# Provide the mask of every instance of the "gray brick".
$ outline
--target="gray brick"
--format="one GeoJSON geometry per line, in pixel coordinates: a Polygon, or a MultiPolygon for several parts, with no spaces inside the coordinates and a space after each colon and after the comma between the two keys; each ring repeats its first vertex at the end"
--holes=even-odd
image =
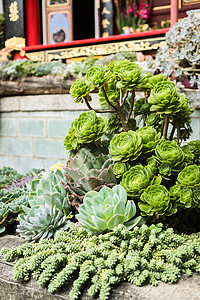
{"type": "Polygon", "coordinates": [[[35,112],[36,111],[32,112],[29,113],[32,118],[32,116],[35,117],[41,117],[39,118],[44,117],[58,117],[60,116],[60,112],[58,111],[45,111],[35,112]]]}
{"type": "Polygon", "coordinates": [[[18,111],[19,109],[19,101],[18,97],[3,97],[5,98],[1,98],[0,105],[0,110],[1,112],[6,111],[10,112],[13,111],[18,111]]]}
{"type": "Polygon", "coordinates": [[[15,169],[15,164],[14,157],[4,156],[5,155],[1,156],[0,154],[0,169],[4,167],[4,166],[7,167],[11,167],[15,169]]]}
{"type": "Polygon", "coordinates": [[[13,117],[11,118],[18,117],[25,117],[29,116],[29,113],[27,112],[22,112],[19,111],[15,112],[5,112],[0,115],[3,117],[13,117]]]}
{"type": "Polygon", "coordinates": [[[71,125],[71,121],[55,119],[50,119],[49,118],[47,127],[48,129],[48,137],[52,137],[63,138],[63,140],[65,136],[66,136],[71,125]]]}
{"type": "Polygon", "coordinates": [[[15,120],[10,118],[1,118],[0,121],[0,135],[3,136],[16,136],[16,129],[15,120]]]}
{"type": "Polygon", "coordinates": [[[200,120],[195,118],[193,118],[191,122],[191,126],[193,130],[193,132],[190,137],[189,140],[192,141],[190,140],[195,140],[200,138],[199,134],[199,130],[200,126],[199,127],[200,120]]]}
{"type": "Polygon", "coordinates": [[[31,139],[24,138],[7,138],[6,141],[6,154],[20,156],[32,156],[32,143],[31,139]]]}
{"type": "Polygon", "coordinates": [[[56,140],[40,139],[36,139],[34,142],[34,156],[44,158],[48,157],[52,158],[56,158],[63,159],[63,147],[64,149],[63,141],[61,140],[56,140]]]}
{"type": "Polygon", "coordinates": [[[26,173],[32,171],[33,168],[40,169],[44,168],[43,165],[43,161],[42,159],[34,158],[24,158],[16,157],[15,161],[15,165],[17,170],[22,173],[26,173]]]}
{"type": "Polygon", "coordinates": [[[0,138],[0,155],[6,154],[5,153],[5,138],[0,138]]]}
{"type": "Polygon", "coordinates": [[[41,137],[45,137],[46,129],[45,121],[44,120],[38,119],[29,118],[27,119],[18,119],[17,121],[18,135],[21,136],[26,136],[41,137]]]}

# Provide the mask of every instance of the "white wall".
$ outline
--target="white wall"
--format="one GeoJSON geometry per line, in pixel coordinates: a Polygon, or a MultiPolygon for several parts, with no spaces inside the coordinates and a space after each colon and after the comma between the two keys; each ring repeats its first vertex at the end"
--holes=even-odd
{"type": "Polygon", "coordinates": [[[0,13],[4,12],[3,11],[3,0],[0,0],[0,13]]]}

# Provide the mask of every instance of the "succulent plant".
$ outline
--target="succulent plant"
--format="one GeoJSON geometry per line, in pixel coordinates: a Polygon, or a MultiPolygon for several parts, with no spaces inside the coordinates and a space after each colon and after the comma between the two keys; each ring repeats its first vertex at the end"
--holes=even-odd
{"type": "Polygon", "coordinates": [[[169,216],[176,213],[177,211],[177,206],[176,202],[172,202],[170,198],[170,193],[165,186],[157,184],[155,184],[146,188],[144,192],[142,194],[138,203],[138,205],[141,211],[141,215],[144,216],[154,216],[158,217],[161,215],[169,216]]]}
{"type": "Polygon", "coordinates": [[[95,111],[91,110],[92,111],[84,112],[78,116],[79,117],[73,121],[69,130],[69,132],[65,139],[64,143],[67,150],[74,150],[80,147],[81,144],[86,144],[98,141],[108,128],[108,123],[107,119],[102,119],[101,117],[97,117],[95,111]]]}
{"type": "Polygon", "coordinates": [[[155,111],[159,114],[173,114],[179,111],[181,106],[182,102],[179,101],[180,96],[178,94],[174,83],[170,81],[159,81],[154,87],[151,91],[151,95],[148,100],[148,102],[152,105],[150,109],[151,111],[155,111]]]}
{"type": "Polygon", "coordinates": [[[183,151],[185,149],[186,149],[190,151],[194,156],[194,162],[197,164],[199,164],[200,152],[200,140],[193,140],[195,141],[191,141],[186,144],[187,145],[182,146],[183,151]]]}
{"type": "Polygon", "coordinates": [[[122,177],[123,174],[127,171],[130,166],[129,166],[125,163],[121,162],[117,162],[114,164],[113,171],[115,175],[117,179],[118,178],[122,177]]]}
{"type": "Polygon", "coordinates": [[[112,156],[113,161],[118,161],[125,162],[131,159],[132,160],[136,160],[138,157],[142,152],[143,142],[142,144],[142,139],[136,132],[129,130],[131,131],[126,132],[122,132],[118,134],[115,135],[111,141],[110,145],[110,149],[109,151],[112,156]]]}
{"type": "Polygon", "coordinates": [[[70,89],[70,93],[72,97],[72,98],[76,98],[75,102],[77,102],[77,103],[81,101],[83,97],[87,97],[89,94],[90,90],[90,86],[88,86],[83,78],[79,78],[81,79],[77,79],[72,85],[70,89]]]}
{"type": "Polygon", "coordinates": [[[87,84],[95,87],[96,86],[98,85],[100,87],[104,85],[107,80],[108,77],[106,73],[106,69],[105,66],[101,65],[97,65],[92,67],[87,71],[85,78],[87,84]]]}
{"type": "Polygon", "coordinates": [[[2,202],[0,202],[0,234],[5,231],[6,227],[5,229],[4,223],[3,225],[5,219],[7,216],[9,212],[8,207],[8,205],[2,202]]]}
{"type": "Polygon", "coordinates": [[[54,237],[56,232],[60,230],[66,230],[69,224],[66,220],[66,215],[63,215],[61,211],[56,209],[56,205],[50,205],[46,202],[45,205],[30,211],[27,215],[23,215],[19,217],[20,223],[17,227],[16,233],[17,232],[24,238],[28,241],[36,241],[40,239],[50,238],[54,237]]]}
{"type": "Polygon", "coordinates": [[[196,165],[190,165],[186,167],[178,174],[177,180],[178,184],[182,187],[195,188],[199,188],[200,186],[200,167],[196,165]]]}
{"type": "Polygon", "coordinates": [[[68,195],[65,189],[63,184],[64,180],[64,176],[62,172],[57,169],[56,172],[44,172],[39,174],[38,178],[33,180],[32,182],[27,185],[28,195],[28,202],[30,207],[22,206],[24,214],[17,216],[20,223],[17,227],[17,232],[27,240],[31,240],[35,241],[41,238],[49,237],[53,236],[56,230],[65,229],[68,223],[69,222],[65,221],[69,212],[68,195]]]}
{"type": "Polygon", "coordinates": [[[101,149],[97,150],[93,152],[87,148],[83,148],[78,151],[76,155],[68,159],[65,168],[66,184],[65,188],[69,190],[69,204],[78,206],[81,203],[84,196],[87,192],[94,190],[99,190],[102,186],[107,185],[112,187],[117,184],[117,180],[113,172],[113,162],[109,155],[101,149]]]}
{"type": "Polygon", "coordinates": [[[112,231],[116,226],[120,224],[124,224],[128,229],[132,229],[135,226],[140,224],[142,220],[141,216],[134,218],[136,212],[136,208],[135,203],[131,200],[127,200],[127,194],[123,187],[119,185],[112,188],[104,187],[98,192],[92,191],[86,194],[83,200],[83,204],[80,205],[78,209],[79,214],[76,215],[76,217],[82,226],[90,232],[94,234],[100,234],[108,231],[112,231]]]}
{"type": "Polygon", "coordinates": [[[145,127],[140,128],[136,131],[138,135],[142,138],[143,146],[142,150],[144,154],[145,153],[146,153],[154,151],[157,145],[158,144],[159,144],[161,136],[161,133],[157,133],[157,132],[153,127],[149,126],[145,126],[145,127]]]}
{"type": "Polygon", "coordinates": [[[128,62],[123,66],[125,67],[120,68],[118,75],[120,79],[121,80],[117,83],[117,87],[120,88],[128,87],[128,90],[131,90],[136,86],[140,79],[142,72],[142,68],[137,64],[132,62],[128,62]]]}
{"type": "Polygon", "coordinates": [[[179,146],[175,141],[171,141],[167,140],[168,141],[163,141],[161,144],[156,146],[155,152],[157,159],[161,162],[167,162],[170,166],[172,170],[173,171],[177,172],[184,168],[186,166],[186,162],[184,160],[184,154],[182,150],[179,146]]]}
{"type": "MultiPolygon", "coordinates": [[[[192,86],[194,86],[198,88],[197,92],[199,96],[200,88],[200,82],[199,78],[200,68],[200,57],[198,49],[199,49],[200,27],[200,23],[195,10],[187,11],[188,16],[180,20],[167,32],[165,37],[166,45],[158,50],[156,57],[153,63],[153,68],[169,76],[175,76],[176,82],[180,83],[183,79],[187,78],[192,86]]],[[[198,104],[198,102],[193,104],[198,104]]]]}
{"type": "Polygon", "coordinates": [[[138,199],[141,194],[147,186],[148,186],[152,183],[153,177],[153,173],[152,173],[150,168],[144,167],[140,164],[139,164],[132,167],[126,172],[123,174],[122,179],[120,183],[122,187],[126,190],[127,194],[133,198],[138,199]]]}

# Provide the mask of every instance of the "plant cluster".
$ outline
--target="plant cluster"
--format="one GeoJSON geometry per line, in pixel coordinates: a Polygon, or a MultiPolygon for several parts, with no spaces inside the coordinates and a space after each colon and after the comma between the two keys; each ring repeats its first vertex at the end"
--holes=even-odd
{"type": "Polygon", "coordinates": [[[31,181],[27,186],[27,196],[28,206],[22,205],[22,209],[24,213],[18,216],[19,225],[17,225],[17,232],[28,241],[35,241],[41,239],[54,237],[54,236],[57,231],[66,229],[68,226],[67,216],[69,213],[68,196],[63,183],[64,179],[61,171],[57,169],[55,172],[49,171],[39,174],[37,178],[31,181]]]}
{"type": "Polygon", "coordinates": [[[200,51],[199,47],[200,29],[200,19],[196,15],[196,10],[187,11],[188,17],[184,18],[176,23],[166,34],[165,40],[167,45],[159,49],[156,56],[155,61],[152,62],[154,68],[155,68],[160,72],[165,74],[168,76],[174,76],[176,81],[180,82],[188,79],[191,86],[197,88],[198,96],[200,93],[200,51]]]}
{"type": "Polygon", "coordinates": [[[198,234],[194,234],[189,236],[175,234],[172,228],[163,229],[161,224],[148,226],[135,227],[131,232],[123,225],[119,225],[114,228],[112,232],[97,237],[87,233],[84,229],[71,222],[69,232],[58,232],[54,240],[46,239],[38,243],[32,244],[26,244],[13,249],[9,249],[3,248],[1,252],[5,260],[10,261],[17,260],[14,266],[13,276],[15,280],[22,279],[28,282],[31,274],[40,286],[47,286],[49,292],[53,293],[73,280],[73,285],[69,295],[72,300],[79,299],[87,283],[88,288],[87,293],[91,296],[98,294],[100,299],[104,300],[108,299],[113,287],[121,282],[127,281],[140,287],[143,283],[149,283],[155,286],[161,281],[166,282],[173,283],[178,281],[181,274],[185,274],[189,276],[194,272],[200,272],[200,239],[198,234]]]}
{"type": "Polygon", "coordinates": [[[116,19],[116,21],[119,33],[123,33],[123,28],[126,27],[132,28],[134,30],[138,29],[141,25],[146,24],[148,19],[149,19],[152,2],[151,0],[150,1],[144,0],[146,1],[130,0],[116,0],[114,1],[115,5],[117,14],[116,19]]]}

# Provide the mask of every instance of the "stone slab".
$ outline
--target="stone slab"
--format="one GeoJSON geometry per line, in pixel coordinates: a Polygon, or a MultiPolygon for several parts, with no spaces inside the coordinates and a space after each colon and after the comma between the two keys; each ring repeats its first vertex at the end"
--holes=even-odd
{"type": "MultiPolygon", "coordinates": [[[[188,278],[182,277],[177,284],[167,284],[161,283],[156,287],[148,285],[137,287],[127,283],[123,283],[113,290],[110,300],[200,300],[200,274],[195,274],[188,278]]],[[[2,255],[0,258],[0,300],[25,300],[23,299],[31,300],[70,300],[69,293],[71,286],[70,284],[66,286],[59,293],[53,294],[48,293],[46,289],[38,286],[36,282],[33,279],[27,283],[13,281],[12,277],[13,263],[3,261],[2,255]]],[[[24,243],[24,240],[16,236],[4,236],[0,238],[0,249],[3,247],[15,247],[24,243]]],[[[92,300],[93,298],[89,297],[85,291],[80,299],[83,300],[92,300]]]]}

